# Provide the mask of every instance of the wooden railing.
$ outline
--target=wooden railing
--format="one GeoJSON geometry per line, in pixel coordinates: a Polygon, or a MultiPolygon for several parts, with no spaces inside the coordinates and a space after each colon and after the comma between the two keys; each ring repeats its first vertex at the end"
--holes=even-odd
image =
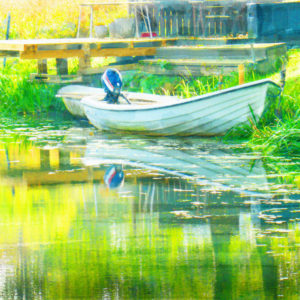
{"type": "Polygon", "coordinates": [[[247,23],[246,2],[229,2],[221,1],[172,1],[168,2],[134,5],[130,6],[129,11],[136,15],[139,31],[142,32],[149,31],[148,20],[150,20],[151,30],[162,37],[177,36],[184,36],[205,37],[230,36],[245,35],[247,31],[247,23]]]}

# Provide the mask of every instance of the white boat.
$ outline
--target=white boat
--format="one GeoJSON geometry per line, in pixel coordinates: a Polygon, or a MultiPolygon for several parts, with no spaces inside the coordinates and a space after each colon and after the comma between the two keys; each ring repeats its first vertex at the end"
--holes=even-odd
{"type": "Polygon", "coordinates": [[[274,85],[278,87],[274,82],[268,79],[261,80],[214,92],[186,99],[181,99],[171,96],[161,96],[149,94],[137,93],[124,93],[131,103],[112,104],[102,101],[105,95],[103,89],[84,87],[79,91],[74,88],[77,86],[70,87],[69,94],[65,92],[69,87],[62,88],[59,92],[59,96],[65,95],[64,100],[68,99],[69,103],[65,102],[69,110],[77,111],[83,116],[85,115],[94,126],[100,129],[112,131],[124,131],[150,135],[165,136],[190,136],[194,135],[207,136],[221,135],[225,134],[228,130],[237,125],[248,121],[254,117],[259,119],[265,109],[267,90],[270,85],[274,85]],[[88,92],[92,95],[87,96],[88,92]]]}
{"type": "Polygon", "coordinates": [[[82,98],[88,96],[95,95],[99,95],[105,96],[104,90],[99,88],[95,88],[86,86],[78,85],[69,85],[62,88],[57,92],[56,97],[62,98],[63,101],[67,109],[72,115],[76,117],[85,118],[85,114],[84,109],[81,103],[82,98]]]}
{"type": "MultiPolygon", "coordinates": [[[[81,118],[86,118],[85,112],[81,101],[84,97],[91,96],[95,97],[97,102],[103,99],[106,95],[103,88],[97,88],[80,85],[69,85],[60,89],[57,93],[56,97],[61,97],[67,109],[73,116],[81,118]]],[[[128,92],[122,92],[131,102],[139,101],[139,103],[144,102],[148,103],[162,102],[173,100],[178,100],[178,98],[173,96],[163,96],[151,94],[144,93],[128,92]]]]}

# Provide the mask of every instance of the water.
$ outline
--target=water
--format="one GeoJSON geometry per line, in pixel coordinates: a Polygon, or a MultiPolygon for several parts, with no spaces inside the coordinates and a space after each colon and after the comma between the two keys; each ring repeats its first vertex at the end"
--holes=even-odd
{"type": "Polygon", "coordinates": [[[2,120],[0,151],[0,262],[0,291],[2,299],[300,299],[300,206],[297,167],[293,158],[277,160],[277,164],[245,149],[240,145],[228,145],[198,138],[145,138],[102,133],[88,126],[83,127],[73,122],[56,123],[52,121],[32,122],[20,120],[17,125],[8,120],[2,120]],[[115,182],[119,187],[112,189],[108,178],[104,183],[104,177],[110,167],[117,167],[117,171],[124,174],[124,182],[115,182]]]}

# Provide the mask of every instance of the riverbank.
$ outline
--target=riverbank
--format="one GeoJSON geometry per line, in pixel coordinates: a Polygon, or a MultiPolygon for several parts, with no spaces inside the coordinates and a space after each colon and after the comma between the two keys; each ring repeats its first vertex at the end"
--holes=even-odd
{"type": "MultiPolygon", "coordinates": [[[[285,87],[281,97],[273,96],[279,91],[274,91],[269,99],[272,103],[260,121],[253,120],[248,124],[232,130],[225,136],[225,140],[245,140],[247,146],[266,155],[299,155],[299,143],[300,129],[299,118],[300,96],[300,50],[289,50],[288,55],[287,74],[285,87]]],[[[56,91],[62,86],[30,82],[30,73],[35,72],[36,63],[9,59],[5,68],[0,70],[0,115],[5,116],[16,117],[23,114],[34,116],[56,112],[64,113],[65,109],[60,99],[55,98],[56,91]]],[[[218,77],[210,77],[188,78],[148,75],[141,72],[135,72],[124,75],[124,89],[134,91],[171,95],[177,95],[183,98],[191,97],[198,94],[204,94],[218,89],[233,86],[238,84],[238,74],[234,73],[228,76],[224,76],[222,84],[218,77]]],[[[249,82],[262,78],[253,68],[246,73],[245,80],[249,82]]],[[[279,83],[279,73],[267,76],[279,83]]],[[[71,72],[76,73],[76,63],[70,63],[71,72]]],[[[50,61],[49,69],[53,68],[50,61]]]]}
{"type": "MultiPolygon", "coordinates": [[[[253,149],[262,151],[266,154],[273,154],[300,155],[300,50],[291,50],[289,53],[289,59],[287,67],[287,72],[286,83],[281,98],[277,100],[277,105],[276,110],[272,117],[264,120],[256,126],[253,126],[253,131],[251,132],[249,144],[253,149]]],[[[278,73],[272,77],[278,80],[278,73]]]]}

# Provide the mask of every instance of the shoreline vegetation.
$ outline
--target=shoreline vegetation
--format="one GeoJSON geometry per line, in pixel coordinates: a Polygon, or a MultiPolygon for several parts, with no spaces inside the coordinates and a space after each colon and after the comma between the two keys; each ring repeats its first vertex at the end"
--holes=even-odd
{"type": "MultiPolygon", "coordinates": [[[[298,160],[300,145],[300,49],[290,49],[288,53],[288,58],[285,87],[280,97],[275,96],[278,91],[273,91],[268,98],[272,104],[268,107],[263,117],[258,121],[254,119],[247,124],[229,131],[221,140],[243,142],[246,146],[267,156],[292,156],[298,160]]],[[[0,12],[1,22],[0,38],[5,40],[5,30],[6,26],[5,19],[10,10],[12,20],[10,38],[14,39],[43,38],[54,38],[75,37],[79,9],[78,8],[79,0],[31,0],[9,1],[0,0],[0,12]],[[24,8],[31,6],[30,10],[24,8]]],[[[38,117],[43,114],[58,112],[67,115],[66,111],[60,99],[54,97],[61,85],[53,85],[34,82],[30,82],[30,73],[36,72],[36,61],[24,61],[14,58],[7,58],[6,68],[0,68],[0,115],[13,118],[23,115],[38,117]]],[[[128,72],[124,77],[124,89],[126,90],[179,96],[185,98],[214,91],[220,88],[219,77],[186,77],[188,78],[150,75],[142,72],[128,72]]],[[[117,18],[126,16],[127,12],[124,6],[100,8],[95,12],[95,25],[107,24],[117,18]]],[[[249,68],[244,77],[246,82],[268,77],[279,83],[280,79],[279,72],[262,76],[254,69],[249,68]]],[[[226,88],[238,84],[238,73],[224,76],[221,88],[226,88]]],[[[82,20],[83,35],[88,30],[89,11],[84,9],[82,20]]],[[[70,74],[75,74],[79,64],[75,59],[69,61],[70,74]]],[[[108,63],[108,59],[93,59],[93,64],[104,65],[108,63]]],[[[55,69],[55,60],[49,60],[49,73],[55,69]]]]}
{"type": "MultiPolygon", "coordinates": [[[[266,155],[299,155],[300,142],[299,138],[300,134],[300,49],[288,50],[288,60],[286,72],[286,83],[281,96],[277,96],[279,91],[275,90],[271,92],[268,99],[269,103],[263,117],[258,121],[253,119],[247,124],[231,130],[223,139],[232,140],[247,141],[247,146],[266,155]]],[[[30,81],[30,74],[36,71],[36,61],[24,61],[14,58],[8,58],[6,67],[0,69],[0,115],[5,116],[16,117],[23,115],[37,116],[54,112],[67,113],[61,100],[54,97],[61,85],[40,83],[30,81]]],[[[176,77],[153,75],[137,71],[124,74],[124,90],[161,94],[166,95],[176,95],[182,98],[186,98],[215,91],[220,88],[219,78],[214,76],[210,77],[176,77]]],[[[253,68],[245,74],[245,81],[249,82],[268,77],[277,82],[281,81],[279,72],[261,77],[253,68]]],[[[224,76],[221,89],[238,85],[238,73],[234,73],[224,76]]],[[[74,58],[70,63],[71,73],[75,74],[77,70],[77,62],[74,58]]],[[[50,72],[55,69],[55,60],[49,60],[49,68],[50,72]]],[[[92,63],[102,65],[107,63],[104,58],[92,63]]]]}

